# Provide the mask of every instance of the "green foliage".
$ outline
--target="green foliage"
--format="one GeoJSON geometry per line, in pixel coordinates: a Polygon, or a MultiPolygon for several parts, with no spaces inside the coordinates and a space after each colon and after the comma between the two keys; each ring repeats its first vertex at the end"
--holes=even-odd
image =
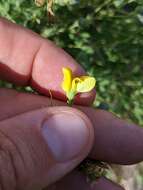
{"type": "Polygon", "coordinates": [[[143,0],[80,0],[82,1],[74,0],[71,1],[67,0],[56,0],[54,6],[55,19],[48,18],[46,10],[46,6],[39,8],[35,6],[34,1],[30,0],[0,0],[0,11],[1,15],[17,23],[29,28],[42,35],[43,37],[48,38],[54,41],[68,52],[84,67],[87,72],[96,77],[97,81],[97,96],[95,104],[98,106],[101,102],[108,104],[110,110],[141,124],[143,124],[143,64],[143,55],[142,51],[143,47],[143,0]]]}

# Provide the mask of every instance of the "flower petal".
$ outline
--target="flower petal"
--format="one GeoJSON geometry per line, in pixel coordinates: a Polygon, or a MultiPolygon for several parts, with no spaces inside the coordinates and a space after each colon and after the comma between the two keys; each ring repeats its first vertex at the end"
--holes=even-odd
{"type": "Polygon", "coordinates": [[[71,91],[76,92],[77,92],[77,88],[78,82],[79,84],[82,80],[78,77],[74,78],[72,82],[72,86],[71,91]]]}
{"type": "Polygon", "coordinates": [[[96,81],[94,77],[86,76],[82,76],[81,78],[80,76],[81,82],[77,83],[77,92],[81,92],[79,93],[85,92],[89,92],[90,91],[95,87],[96,81]]]}
{"type": "Polygon", "coordinates": [[[64,75],[64,78],[62,84],[62,89],[67,93],[71,90],[72,82],[72,73],[71,69],[67,68],[63,68],[62,70],[64,75]]]}

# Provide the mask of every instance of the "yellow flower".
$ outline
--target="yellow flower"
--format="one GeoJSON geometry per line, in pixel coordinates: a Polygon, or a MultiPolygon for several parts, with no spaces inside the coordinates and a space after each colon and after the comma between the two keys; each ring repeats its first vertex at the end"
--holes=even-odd
{"type": "Polygon", "coordinates": [[[64,78],[62,84],[62,88],[66,93],[67,99],[68,97],[68,102],[71,102],[74,98],[77,93],[82,93],[91,91],[95,86],[96,82],[95,78],[94,77],[86,76],[82,76],[73,78],[72,72],[70,68],[63,68],[63,72],[64,78]]]}

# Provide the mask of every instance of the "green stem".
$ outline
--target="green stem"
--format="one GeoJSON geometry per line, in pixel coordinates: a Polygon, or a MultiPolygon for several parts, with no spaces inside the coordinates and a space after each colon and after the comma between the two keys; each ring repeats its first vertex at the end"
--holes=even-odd
{"type": "Polygon", "coordinates": [[[73,99],[68,99],[67,102],[70,107],[73,105],[73,99]]]}

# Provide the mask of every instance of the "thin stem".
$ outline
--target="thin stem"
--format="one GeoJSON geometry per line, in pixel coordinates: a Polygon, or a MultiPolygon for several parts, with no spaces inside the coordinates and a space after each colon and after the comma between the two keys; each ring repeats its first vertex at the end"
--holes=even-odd
{"type": "Polygon", "coordinates": [[[73,103],[73,99],[68,99],[67,102],[70,107],[72,107],[73,103]]]}

